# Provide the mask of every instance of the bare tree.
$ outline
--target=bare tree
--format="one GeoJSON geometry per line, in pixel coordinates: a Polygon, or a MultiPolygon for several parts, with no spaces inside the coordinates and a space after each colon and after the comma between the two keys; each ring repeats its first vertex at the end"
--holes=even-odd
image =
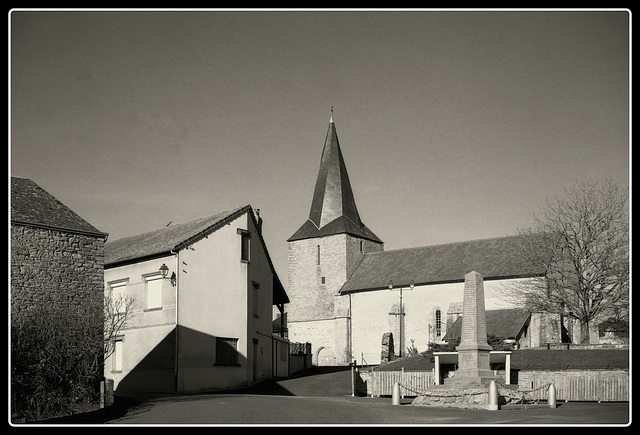
{"type": "Polygon", "coordinates": [[[115,350],[115,338],[120,334],[123,329],[127,327],[134,316],[133,306],[136,300],[123,294],[112,295],[105,295],[104,300],[104,335],[103,339],[104,353],[104,362],[115,350]]]}
{"type": "Polygon", "coordinates": [[[628,193],[611,180],[599,182],[589,180],[565,189],[566,197],[549,201],[534,217],[534,226],[520,231],[518,242],[519,258],[531,269],[539,272],[538,277],[522,281],[510,286],[509,292],[520,305],[533,312],[556,313],[577,320],[580,324],[581,343],[589,343],[589,325],[611,318],[628,318],[629,296],[629,223],[628,193]]]}

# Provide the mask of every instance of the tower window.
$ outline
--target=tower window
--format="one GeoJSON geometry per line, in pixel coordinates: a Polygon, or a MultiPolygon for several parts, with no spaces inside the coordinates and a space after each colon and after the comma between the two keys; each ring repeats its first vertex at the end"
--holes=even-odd
{"type": "Polygon", "coordinates": [[[361,240],[359,244],[360,246],[360,252],[363,252],[364,250],[364,241],[361,240]]]}
{"type": "Polygon", "coordinates": [[[320,245],[317,245],[317,265],[320,265],[320,245]]]}
{"type": "Polygon", "coordinates": [[[441,313],[439,309],[435,311],[435,322],[436,336],[439,337],[441,336],[442,332],[441,313]]]}

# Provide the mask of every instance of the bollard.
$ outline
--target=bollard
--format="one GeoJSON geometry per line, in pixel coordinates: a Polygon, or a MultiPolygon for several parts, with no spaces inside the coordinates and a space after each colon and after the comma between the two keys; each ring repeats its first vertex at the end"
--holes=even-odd
{"type": "Polygon", "coordinates": [[[556,408],[556,389],[553,383],[549,385],[548,396],[548,403],[550,408],[556,408]]]}
{"type": "Polygon", "coordinates": [[[499,409],[498,400],[498,391],[496,382],[492,379],[489,385],[489,402],[487,408],[489,410],[497,410],[499,409]]]}
{"type": "Polygon", "coordinates": [[[392,394],[392,405],[400,405],[400,388],[398,382],[395,382],[393,387],[392,394]]]}

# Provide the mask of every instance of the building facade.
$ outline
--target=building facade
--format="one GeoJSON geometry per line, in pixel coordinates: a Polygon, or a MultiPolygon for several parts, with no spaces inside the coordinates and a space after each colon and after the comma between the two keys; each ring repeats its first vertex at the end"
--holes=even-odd
{"type": "MultiPolygon", "coordinates": [[[[540,271],[527,268],[517,261],[518,237],[512,236],[386,251],[383,243],[362,221],[357,209],[334,123],[332,118],[328,128],[308,220],[289,238],[288,289],[291,301],[287,311],[290,340],[312,343],[316,365],[343,365],[355,361],[359,364],[380,364],[382,337],[390,332],[393,336],[397,356],[402,356],[410,347],[420,352],[426,350],[434,343],[443,343],[448,327],[461,313],[465,274],[475,270],[484,276],[486,310],[508,309],[516,307],[504,296],[512,283],[541,275],[540,271]]],[[[561,335],[537,330],[536,334],[544,339],[561,341],[561,335]]],[[[551,331],[562,329],[555,319],[544,327],[551,331]]],[[[542,317],[534,316],[533,325],[543,325],[542,317]]]]}
{"type": "Polygon", "coordinates": [[[261,233],[261,219],[248,205],[237,209],[108,243],[106,247],[105,293],[115,301],[123,294],[132,301],[133,318],[114,339],[114,351],[105,364],[105,376],[114,379],[115,391],[192,392],[245,387],[269,378],[288,375],[288,339],[272,334],[273,310],[274,304],[282,313],[288,298],[272,263],[261,233]]]}

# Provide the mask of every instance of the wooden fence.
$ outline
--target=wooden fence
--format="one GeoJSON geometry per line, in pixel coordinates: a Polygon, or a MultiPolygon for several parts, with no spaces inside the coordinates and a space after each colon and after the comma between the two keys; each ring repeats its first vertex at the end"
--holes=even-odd
{"type": "Polygon", "coordinates": [[[580,370],[572,371],[521,371],[518,376],[519,390],[528,391],[533,390],[525,397],[537,400],[547,400],[547,386],[552,382],[556,389],[556,399],[566,401],[629,401],[629,372],[625,370],[580,370]]]}
{"type": "MultiPolygon", "coordinates": [[[[417,397],[421,391],[427,390],[430,386],[434,384],[434,377],[432,372],[428,371],[369,371],[360,372],[360,377],[366,388],[366,394],[376,397],[381,396],[390,396],[395,382],[399,383],[401,396],[406,397],[417,397]]],[[[364,389],[359,389],[360,393],[364,389]]]]}
{"type": "MultiPolygon", "coordinates": [[[[556,389],[556,399],[563,401],[623,401],[629,401],[629,372],[625,370],[581,370],[569,371],[518,371],[518,390],[526,393],[526,398],[533,400],[548,400],[548,387],[552,382],[556,389]]],[[[434,383],[433,373],[429,371],[380,371],[364,370],[359,372],[359,379],[357,387],[358,393],[373,396],[391,396],[394,383],[398,382],[400,386],[400,394],[404,397],[414,397],[419,396],[421,392],[429,389],[434,383]]]]}

